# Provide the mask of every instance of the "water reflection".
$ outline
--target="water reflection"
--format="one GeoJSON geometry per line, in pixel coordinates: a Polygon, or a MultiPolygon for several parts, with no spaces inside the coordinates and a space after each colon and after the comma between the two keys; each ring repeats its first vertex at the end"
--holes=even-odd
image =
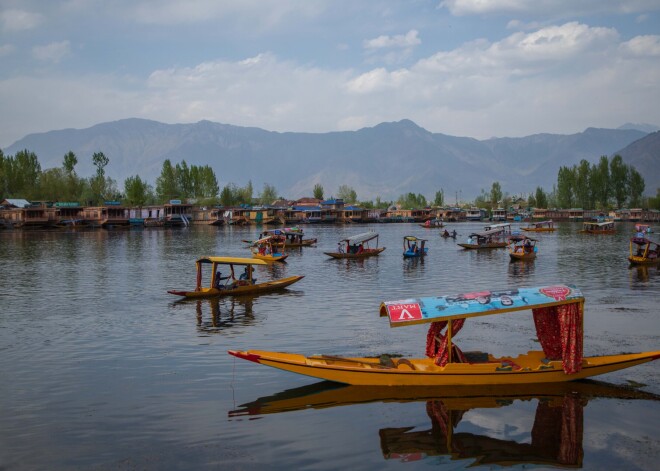
{"type": "Polygon", "coordinates": [[[218,333],[221,328],[237,325],[248,326],[254,324],[255,320],[253,310],[254,296],[244,296],[242,297],[234,297],[230,299],[225,299],[221,302],[220,298],[215,298],[195,301],[196,305],[196,318],[198,330],[209,333],[218,333]]]}
{"type": "Polygon", "coordinates": [[[644,283],[649,281],[660,273],[660,266],[630,266],[630,277],[632,282],[642,282],[644,283]]]}
{"type": "Polygon", "coordinates": [[[415,425],[382,428],[378,431],[383,458],[409,462],[437,456],[446,456],[451,460],[473,460],[472,464],[509,466],[531,464],[561,467],[582,467],[583,447],[584,411],[590,400],[597,398],[614,398],[618,400],[641,400],[660,401],[660,396],[629,388],[596,381],[577,381],[567,383],[534,385],[475,387],[455,387],[443,388],[440,394],[437,388],[392,388],[347,386],[331,382],[324,382],[285,391],[247,403],[228,413],[229,418],[249,416],[377,402],[421,402],[430,421],[430,428],[421,430],[415,425]],[[522,413],[529,412],[529,408],[520,407],[523,402],[536,401],[530,435],[520,434],[515,439],[496,437],[501,429],[520,427],[522,413]],[[513,406],[515,414],[499,413],[499,421],[479,420],[484,411],[505,409],[513,406]]]}
{"type": "Polygon", "coordinates": [[[529,277],[534,273],[535,265],[535,260],[514,260],[512,259],[508,266],[508,270],[509,278],[515,281],[525,280],[529,277]]]}

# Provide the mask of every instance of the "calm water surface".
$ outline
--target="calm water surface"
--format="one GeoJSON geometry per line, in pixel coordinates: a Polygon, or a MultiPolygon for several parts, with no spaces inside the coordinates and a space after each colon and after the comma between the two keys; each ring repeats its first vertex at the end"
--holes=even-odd
{"type": "MultiPolygon", "coordinates": [[[[656,469],[659,458],[660,364],[653,363],[599,377],[602,382],[544,389],[461,392],[342,387],[236,359],[226,354],[227,349],[255,349],[364,356],[394,353],[423,356],[426,326],[392,329],[378,314],[379,302],[403,297],[452,294],[466,291],[562,283],[576,284],[586,296],[585,355],[658,350],[660,273],[657,268],[628,268],[626,257],[632,225],[619,223],[617,236],[577,235],[578,225],[565,222],[556,233],[538,234],[540,254],[534,263],[510,263],[505,249],[481,252],[459,250],[453,240],[439,238],[439,231],[406,224],[305,227],[309,237],[319,237],[318,247],[292,250],[288,263],[256,268],[258,280],[300,274],[306,277],[284,292],[247,298],[177,303],[165,290],[195,286],[194,259],[204,255],[249,255],[240,239],[256,237],[258,229],[197,227],[181,230],[46,232],[0,231],[0,469],[414,469],[432,466],[451,468],[516,466],[529,468],[580,467],[588,469],[656,469]],[[370,229],[380,231],[380,244],[388,248],[380,257],[359,261],[330,260],[322,251],[333,251],[339,238],[370,229]],[[428,236],[430,251],[426,260],[404,260],[401,256],[403,235],[428,236]]],[[[463,350],[484,350],[499,356],[538,348],[530,315],[515,314],[469,319],[455,340],[463,350]]],[[[465,223],[453,225],[463,237],[484,224],[465,223]]]]}

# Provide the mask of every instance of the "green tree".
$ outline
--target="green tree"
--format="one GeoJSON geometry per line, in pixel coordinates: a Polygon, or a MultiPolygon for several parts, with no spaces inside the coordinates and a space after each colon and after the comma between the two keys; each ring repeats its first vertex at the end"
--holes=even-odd
{"type": "Polygon", "coordinates": [[[229,183],[224,187],[220,193],[220,202],[223,206],[228,207],[235,206],[238,202],[237,193],[238,191],[236,187],[233,183],[229,183]]]}
{"type": "Polygon", "coordinates": [[[78,162],[76,155],[71,151],[64,155],[63,162],[63,168],[67,175],[75,175],[75,166],[78,162]]]}
{"type": "Polygon", "coordinates": [[[180,164],[177,163],[175,167],[175,174],[177,186],[179,193],[180,197],[184,198],[189,198],[193,196],[193,183],[190,169],[184,159],[180,164]]]}
{"type": "Polygon", "coordinates": [[[546,194],[540,186],[536,188],[535,196],[535,200],[536,206],[534,207],[543,208],[547,208],[548,206],[548,198],[546,194]]]}
{"type": "Polygon", "coordinates": [[[615,155],[610,162],[610,179],[612,188],[612,192],[618,208],[622,208],[624,205],[629,193],[629,168],[623,161],[622,157],[619,155],[615,155]]]}
{"type": "Polygon", "coordinates": [[[8,195],[29,199],[33,199],[38,196],[39,186],[39,181],[41,174],[41,167],[35,153],[26,149],[16,153],[15,157],[6,159],[5,165],[7,173],[8,195]]]}
{"type": "Polygon", "coordinates": [[[503,194],[500,183],[496,180],[492,185],[490,193],[490,198],[491,208],[497,208],[500,201],[502,201],[503,194]]]}
{"type": "Polygon", "coordinates": [[[149,185],[137,175],[125,179],[124,186],[125,200],[128,205],[141,207],[144,206],[150,198],[151,189],[149,185]]]}
{"type": "Polygon", "coordinates": [[[316,199],[323,200],[324,198],[324,190],[322,185],[318,183],[314,185],[313,192],[313,197],[316,199]]]}
{"type": "Polygon", "coordinates": [[[48,201],[60,201],[66,192],[67,184],[67,178],[62,169],[58,168],[51,168],[42,172],[39,181],[39,188],[38,195],[40,199],[44,199],[48,201]]]}
{"type": "Polygon", "coordinates": [[[556,191],[557,205],[563,208],[570,208],[574,207],[575,201],[574,195],[575,181],[575,175],[572,169],[564,166],[559,168],[556,191]]]}
{"type": "Polygon", "coordinates": [[[156,194],[159,201],[164,202],[168,200],[176,198],[180,195],[175,168],[172,165],[170,160],[166,159],[163,163],[160,176],[156,180],[156,194]]]}
{"type": "Polygon", "coordinates": [[[210,166],[206,165],[201,169],[202,191],[202,196],[209,198],[214,198],[218,196],[219,191],[219,187],[218,183],[217,178],[213,170],[210,166]]]}
{"type": "Polygon", "coordinates": [[[439,207],[445,206],[444,205],[444,193],[443,189],[439,189],[441,190],[436,191],[434,201],[434,206],[439,207]]]}
{"type": "Polygon", "coordinates": [[[590,183],[591,165],[587,160],[582,159],[577,167],[576,165],[572,170],[575,176],[575,192],[576,202],[578,206],[584,209],[592,209],[591,198],[590,183]]]}
{"type": "Polygon", "coordinates": [[[91,179],[90,184],[94,201],[99,202],[106,198],[108,191],[105,175],[105,168],[109,162],[109,158],[105,156],[103,152],[97,152],[93,154],[92,159],[93,164],[96,168],[96,175],[91,179]]]}
{"type": "Polygon", "coordinates": [[[611,188],[610,180],[609,163],[608,157],[604,155],[600,157],[599,163],[593,165],[591,172],[591,182],[590,189],[594,206],[603,209],[607,209],[609,204],[611,188]]]}
{"type": "Polygon", "coordinates": [[[354,189],[347,185],[344,184],[339,187],[337,194],[337,198],[342,199],[345,203],[352,204],[357,203],[357,195],[354,189]]]}
{"type": "Polygon", "coordinates": [[[253,201],[253,186],[251,180],[249,180],[245,187],[241,188],[238,193],[238,197],[239,203],[245,204],[252,205],[253,201]]]}
{"type": "Polygon", "coordinates": [[[277,191],[274,186],[267,184],[269,183],[264,183],[263,189],[260,195],[259,200],[262,205],[268,205],[277,199],[277,191]]]}
{"type": "Polygon", "coordinates": [[[8,194],[8,180],[7,182],[8,161],[5,157],[1,149],[0,150],[0,199],[4,199],[8,194]]]}
{"type": "Polygon", "coordinates": [[[636,208],[640,207],[642,202],[642,196],[645,189],[645,182],[642,176],[632,165],[629,169],[629,178],[630,200],[630,206],[636,208]]]}
{"type": "Polygon", "coordinates": [[[528,207],[533,208],[539,208],[538,203],[537,205],[536,199],[534,194],[530,194],[528,197],[527,202],[528,207]]]}

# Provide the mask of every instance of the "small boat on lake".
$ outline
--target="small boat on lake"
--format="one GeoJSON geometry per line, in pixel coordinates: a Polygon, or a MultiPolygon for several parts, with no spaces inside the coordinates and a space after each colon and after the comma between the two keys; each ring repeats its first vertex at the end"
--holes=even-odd
{"type": "Polygon", "coordinates": [[[283,244],[274,242],[273,236],[267,236],[254,242],[253,246],[251,248],[253,258],[263,260],[269,262],[285,261],[288,256],[283,249],[283,244]]]}
{"type": "Polygon", "coordinates": [[[583,229],[579,232],[583,233],[594,234],[615,234],[616,232],[613,221],[606,221],[602,222],[583,222],[583,229]]]}
{"type": "Polygon", "coordinates": [[[649,225],[645,224],[636,224],[634,228],[635,232],[644,234],[651,233],[652,231],[651,227],[649,225]]]}
{"type": "Polygon", "coordinates": [[[521,260],[525,261],[528,260],[535,260],[538,250],[536,246],[537,240],[522,234],[513,234],[508,238],[509,246],[509,254],[512,261],[521,260]]]}
{"type": "Polygon", "coordinates": [[[529,223],[527,227],[522,228],[523,231],[534,232],[553,232],[556,230],[554,226],[554,222],[551,220],[545,220],[547,221],[533,222],[529,223]]]}
{"type": "Polygon", "coordinates": [[[484,227],[484,231],[499,231],[503,233],[504,235],[508,235],[512,234],[512,232],[511,223],[497,223],[495,224],[491,224],[484,227]]]}
{"type": "Polygon", "coordinates": [[[342,357],[331,355],[306,356],[298,354],[253,350],[227,352],[235,357],[308,376],[347,384],[373,386],[454,386],[521,385],[570,381],[607,373],[642,364],[660,358],[660,351],[583,357],[584,296],[576,287],[567,285],[554,285],[545,287],[473,292],[448,296],[430,297],[383,302],[380,307],[380,316],[389,318],[391,327],[430,323],[425,350],[427,358],[342,357]],[[468,318],[500,314],[523,310],[532,311],[537,336],[542,350],[518,355],[497,357],[486,352],[462,352],[455,344],[455,337],[468,318]]]}
{"type": "Polygon", "coordinates": [[[195,290],[169,290],[167,293],[188,298],[198,298],[222,296],[234,296],[246,294],[255,294],[282,289],[300,280],[305,276],[295,276],[258,283],[254,276],[253,266],[260,265],[269,265],[265,261],[256,259],[233,257],[204,257],[196,260],[197,274],[195,290]],[[203,266],[210,266],[211,276],[209,286],[202,286],[203,280],[203,266]],[[225,267],[230,271],[227,276],[222,276],[221,267],[225,267]],[[243,271],[237,278],[236,267],[242,267],[243,271]]]}
{"type": "Polygon", "coordinates": [[[428,248],[424,246],[427,241],[426,239],[422,239],[414,236],[405,236],[403,239],[403,257],[407,258],[420,257],[424,257],[428,252],[428,248]]]}
{"type": "Polygon", "coordinates": [[[365,232],[339,241],[337,252],[323,252],[329,256],[338,259],[354,259],[365,258],[378,255],[385,250],[385,247],[378,247],[378,240],[379,234],[375,232],[365,232]],[[375,247],[371,247],[370,241],[375,240],[375,247]]]}
{"type": "Polygon", "coordinates": [[[317,243],[317,238],[309,239],[305,239],[303,230],[298,227],[286,227],[288,228],[275,229],[266,231],[266,234],[283,237],[285,246],[288,247],[304,247],[311,246],[317,243]]]}
{"type": "Polygon", "coordinates": [[[654,265],[660,263],[660,246],[656,243],[645,237],[634,236],[630,241],[630,253],[628,259],[631,265],[654,265]]]}
{"type": "Polygon", "coordinates": [[[465,249],[470,249],[475,250],[484,249],[503,248],[507,246],[507,243],[504,238],[506,233],[503,230],[498,228],[489,231],[477,232],[472,233],[464,243],[459,243],[457,244],[465,249]]]}
{"type": "Polygon", "coordinates": [[[424,228],[440,228],[444,227],[444,224],[442,220],[436,219],[430,219],[418,225],[424,228]]]}

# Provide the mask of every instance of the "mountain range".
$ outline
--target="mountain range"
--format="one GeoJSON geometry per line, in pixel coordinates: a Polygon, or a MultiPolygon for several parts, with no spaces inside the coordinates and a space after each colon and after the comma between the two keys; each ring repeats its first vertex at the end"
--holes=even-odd
{"type": "Polygon", "coordinates": [[[137,175],[153,184],[167,158],[174,164],[184,160],[190,165],[210,165],[214,170],[221,187],[230,182],[243,187],[250,179],[257,195],[265,182],[273,186],[286,198],[309,197],[315,184],[322,184],[328,198],[343,184],[353,187],[362,201],[380,196],[384,200],[395,199],[403,193],[420,193],[432,199],[438,189],[444,189],[446,201],[473,199],[483,189],[488,191],[494,181],[499,181],[504,191],[512,195],[533,192],[538,185],[549,191],[556,182],[559,166],[571,166],[583,159],[596,163],[602,155],[620,154],[626,163],[633,165],[645,177],[646,193],[653,194],[660,184],[660,134],[657,127],[627,124],[618,129],[590,128],[572,135],[540,134],[516,138],[493,138],[481,140],[429,132],[408,119],[353,131],[320,133],[276,132],[205,121],[189,124],[166,124],[149,120],[131,118],[97,125],[84,129],[67,129],[27,135],[2,151],[9,156],[25,148],[36,153],[43,169],[61,166],[64,154],[72,150],[78,157],[77,173],[82,176],[93,176],[92,153],[101,151],[110,159],[105,174],[118,181],[120,189],[126,177],[137,175]]]}

